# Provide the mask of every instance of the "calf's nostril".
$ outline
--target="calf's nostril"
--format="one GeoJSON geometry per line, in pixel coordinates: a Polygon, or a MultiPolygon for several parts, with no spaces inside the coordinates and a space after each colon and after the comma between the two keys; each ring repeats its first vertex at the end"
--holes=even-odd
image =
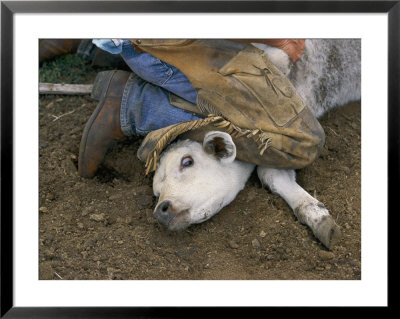
{"type": "Polygon", "coordinates": [[[167,226],[174,217],[175,216],[171,215],[171,211],[172,207],[170,202],[167,200],[162,202],[156,207],[156,208],[153,214],[156,219],[162,224],[166,226],[167,226]]]}

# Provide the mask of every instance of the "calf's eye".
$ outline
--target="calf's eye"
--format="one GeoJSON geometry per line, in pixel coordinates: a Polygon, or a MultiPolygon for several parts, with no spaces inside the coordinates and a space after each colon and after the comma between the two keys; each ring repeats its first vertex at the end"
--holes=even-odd
{"type": "Polygon", "coordinates": [[[186,156],[182,158],[181,163],[181,167],[184,168],[192,166],[194,163],[194,162],[191,156],[186,156]]]}

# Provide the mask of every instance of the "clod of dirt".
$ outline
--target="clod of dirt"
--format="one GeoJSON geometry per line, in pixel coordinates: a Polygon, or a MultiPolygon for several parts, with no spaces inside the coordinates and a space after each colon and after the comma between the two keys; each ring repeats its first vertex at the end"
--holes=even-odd
{"type": "Polygon", "coordinates": [[[334,253],[327,251],[321,250],[318,255],[319,255],[320,259],[323,260],[330,260],[334,258],[335,257],[334,253]]]}
{"type": "Polygon", "coordinates": [[[252,242],[252,246],[255,248],[260,248],[261,246],[260,242],[256,239],[253,239],[252,242]]]}
{"type": "Polygon", "coordinates": [[[47,207],[43,206],[39,208],[39,211],[43,213],[47,213],[49,211],[47,207]]]}
{"type": "Polygon", "coordinates": [[[105,220],[105,214],[103,213],[99,213],[101,214],[91,214],[89,218],[91,220],[95,221],[100,222],[105,220]]]}
{"type": "Polygon", "coordinates": [[[236,249],[240,247],[239,246],[236,241],[232,240],[229,241],[229,245],[232,249],[236,249]]]}

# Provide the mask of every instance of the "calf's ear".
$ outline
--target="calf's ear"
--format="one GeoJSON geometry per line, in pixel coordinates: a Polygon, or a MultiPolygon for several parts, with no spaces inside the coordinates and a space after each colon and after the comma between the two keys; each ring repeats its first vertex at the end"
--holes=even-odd
{"type": "Polygon", "coordinates": [[[215,131],[211,131],[205,135],[203,142],[203,148],[206,153],[213,155],[223,163],[229,163],[233,162],[236,157],[236,147],[230,135],[224,132],[215,131]]]}

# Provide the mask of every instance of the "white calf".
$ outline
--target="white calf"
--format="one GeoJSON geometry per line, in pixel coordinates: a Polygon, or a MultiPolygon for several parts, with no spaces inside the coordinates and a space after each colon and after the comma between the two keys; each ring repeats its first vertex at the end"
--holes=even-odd
{"type": "MultiPolygon", "coordinates": [[[[254,165],[236,160],[236,148],[229,134],[221,132],[210,132],[205,136],[203,144],[188,140],[175,143],[163,152],[153,180],[154,193],[159,199],[154,212],[155,217],[170,230],[178,230],[183,229],[194,223],[200,223],[210,218],[231,202],[242,189],[254,169],[254,165]]],[[[319,117],[332,108],[360,98],[360,40],[307,40],[303,58],[293,66],[284,51],[262,45],[257,45],[267,53],[274,64],[288,76],[315,115],[319,117]]],[[[257,167],[257,172],[262,184],[268,186],[272,192],[280,195],[289,205],[300,222],[310,226],[315,236],[329,249],[341,232],[323,204],[307,193],[295,180],[295,171],[262,167],[257,167]]]]}

